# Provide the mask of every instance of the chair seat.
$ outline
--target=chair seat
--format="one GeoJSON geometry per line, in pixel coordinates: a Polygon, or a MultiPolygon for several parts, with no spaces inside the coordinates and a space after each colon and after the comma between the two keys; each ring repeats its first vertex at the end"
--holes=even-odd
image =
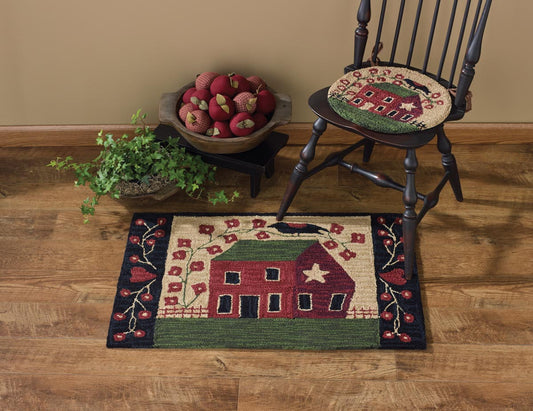
{"type": "Polygon", "coordinates": [[[372,131],[389,134],[405,134],[430,129],[444,122],[452,110],[452,101],[448,90],[436,81],[422,73],[402,67],[376,66],[351,71],[340,78],[329,88],[327,97],[330,107],[340,116],[348,121],[372,131]]]}

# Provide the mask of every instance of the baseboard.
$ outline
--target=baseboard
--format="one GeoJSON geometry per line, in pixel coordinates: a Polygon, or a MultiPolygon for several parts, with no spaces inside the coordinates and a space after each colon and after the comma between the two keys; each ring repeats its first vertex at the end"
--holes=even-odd
{"type": "MultiPolygon", "coordinates": [[[[132,125],[63,125],[47,126],[0,126],[0,147],[28,147],[51,146],[93,146],[97,135],[100,130],[116,135],[129,134],[133,131],[132,125]]],[[[533,143],[533,123],[450,123],[444,128],[453,144],[518,144],[533,143]]],[[[303,145],[308,141],[312,127],[312,123],[291,123],[276,130],[290,135],[289,144],[296,145],[303,145]]],[[[322,137],[321,142],[331,144],[351,144],[354,140],[354,135],[346,131],[333,127],[329,127],[322,137]]]]}
{"type": "Polygon", "coordinates": [[[97,135],[101,129],[106,133],[117,135],[129,134],[133,132],[134,127],[130,125],[52,125],[40,126],[0,126],[0,147],[28,147],[51,146],[95,146],[97,135]]]}

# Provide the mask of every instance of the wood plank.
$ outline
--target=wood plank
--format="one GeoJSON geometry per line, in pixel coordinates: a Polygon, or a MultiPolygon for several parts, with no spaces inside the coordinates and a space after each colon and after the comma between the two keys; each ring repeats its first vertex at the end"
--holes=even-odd
{"type": "Polygon", "coordinates": [[[365,381],[364,377],[357,379],[318,380],[312,379],[270,378],[265,377],[253,378],[243,378],[240,384],[239,395],[239,409],[248,410],[292,410],[309,410],[398,409],[455,409],[459,410],[472,409],[530,409],[533,405],[531,394],[533,384],[452,382],[444,382],[428,383],[420,380],[414,375],[407,381],[365,381]]]}
{"type": "Polygon", "coordinates": [[[62,338],[98,338],[105,339],[109,325],[109,321],[112,313],[113,299],[105,304],[87,303],[79,304],[65,303],[61,304],[48,302],[44,303],[20,302],[0,303],[0,337],[39,337],[62,338]]]}
{"type": "MultiPolygon", "coordinates": [[[[0,126],[0,147],[70,146],[94,146],[97,134],[100,130],[119,136],[125,133],[131,135],[133,130],[132,125],[40,125],[30,126],[23,125],[19,126],[0,126]]],[[[448,123],[445,128],[448,135],[455,144],[521,144],[533,142],[533,123],[471,123],[460,122],[456,123],[448,123]]],[[[289,144],[302,145],[308,141],[312,130],[312,123],[291,123],[280,127],[275,130],[290,135],[289,144]]],[[[321,139],[329,144],[351,144],[357,136],[346,131],[330,126],[321,139]]],[[[155,127],[156,123],[150,126],[155,127]]]]}
{"type": "Polygon", "coordinates": [[[385,350],[367,350],[363,356],[360,351],[327,351],[225,350],[107,349],[105,345],[105,336],[93,339],[85,338],[34,338],[0,337],[0,375],[11,374],[49,374],[51,369],[55,374],[72,375],[97,375],[120,376],[135,370],[145,376],[156,377],[161,376],[200,377],[204,376],[234,378],[245,376],[289,376],[297,378],[314,378],[333,379],[340,374],[347,377],[385,380],[394,379],[396,375],[395,352],[385,350]]]}
{"type": "Polygon", "coordinates": [[[120,269],[108,271],[93,270],[88,267],[85,271],[55,270],[26,270],[22,272],[16,268],[11,270],[3,270],[0,279],[0,300],[7,303],[30,301],[34,303],[68,303],[72,304],[85,303],[108,303],[110,308],[114,298],[120,269]]]}
{"type": "Polygon", "coordinates": [[[244,409],[265,410],[269,409],[290,410],[358,409],[379,409],[394,406],[403,409],[489,409],[512,408],[525,409],[531,402],[528,393],[532,386],[526,384],[487,384],[465,383],[443,383],[429,384],[417,381],[405,382],[385,382],[352,380],[324,381],[309,380],[305,381],[279,379],[246,379],[241,382],[239,405],[244,409]],[[495,395],[494,389],[501,393],[495,395]],[[269,401],[263,401],[267,397],[269,401]]]}
{"type": "MultiPolygon", "coordinates": [[[[63,375],[0,375],[0,390],[3,410],[72,410],[76,409],[99,410],[120,410],[124,409],[153,410],[169,409],[194,410],[237,409],[239,389],[239,380],[235,378],[214,378],[205,376],[200,378],[184,378],[177,376],[155,377],[145,377],[141,375],[87,376],[80,378],[67,377],[63,375]]],[[[132,364],[123,364],[122,369],[125,369],[132,364]]]]}
{"type": "Polygon", "coordinates": [[[26,240],[16,243],[0,238],[0,247],[3,251],[0,255],[0,265],[5,269],[16,269],[20,272],[45,267],[52,267],[56,269],[65,271],[70,270],[72,274],[97,271],[101,269],[105,271],[119,271],[123,261],[123,252],[116,253],[126,245],[123,241],[118,241],[116,245],[112,246],[105,242],[74,240],[61,242],[34,240],[26,240]],[[20,246],[27,250],[31,250],[24,258],[20,258],[20,246]]]}
{"type": "Polygon", "coordinates": [[[447,276],[425,278],[421,285],[422,292],[432,308],[459,308],[465,311],[474,311],[480,309],[496,309],[500,310],[511,309],[523,309],[524,305],[533,302],[533,282],[529,273],[522,273],[522,275],[516,274],[508,274],[487,279],[483,277],[463,277],[463,282],[459,283],[457,277],[452,280],[447,276]]]}
{"type": "Polygon", "coordinates": [[[397,352],[398,380],[410,380],[414,378],[423,381],[454,381],[477,382],[501,382],[529,384],[532,380],[533,374],[533,345],[521,345],[522,341],[517,340],[515,345],[489,345],[480,340],[478,344],[434,344],[427,350],[423,352],[397,352]]]}
{"type": "Polygon", "coordinates": [[[431,306],[425,308],[424,316],[428,343],[449,344],[478,344],[511,345],[516,344],[533,345],[533,330],[529,313],[522,309],[483,309],[467,310],[454,307],[435,308],[431,306]]]}

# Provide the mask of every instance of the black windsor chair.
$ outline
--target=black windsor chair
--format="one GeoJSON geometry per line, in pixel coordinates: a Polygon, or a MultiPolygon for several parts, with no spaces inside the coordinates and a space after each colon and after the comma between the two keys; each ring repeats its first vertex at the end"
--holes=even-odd
{"type": "Polygon", "coordinates": [[[382,0],[375,38],[368,61],[363,61],[369,32],[367,27],[371,16],[371,0],[361,0],[357,14],[358,26],[355,31],[354,50],[354,61],[344,69],[345,74],[331,94],[333,86],[324,88],[311,95],[308,101],[310,108],[319,117],[314,123],[311,138],[301,151],[299,162],[293,171],[277,215],[277,220],[282,220],[302,182],[327,167],[338,165],[346,168],[369,179],[378,186],[395,189],[403,192],[403,232],[405,267],[405,276],[409,279],[413,274],[415,259],[415,239],[417,227],[427,211],[436,206],[441,191],[448,181],[458,202],[463,198],[456,161],[451,151],[451,144],[444,132],[444,122],[462,119],[468,109],[470,93],[469,89],[475,73],[474,67],[479,60],[483,36],[492,0],[455,0],[447,2],[445,15],[440,0],[418,0],[414,6],[415,1],[404,0],[389,2],[382,0]],[[363,162],[369,162],[375,142],[406,150],[404,165],[406,175],[405,185],[399,184],[386,175],[370,171],[345,161],[344,157],[357,148],[363,147],[363,162]],[[442,156],[444,175],[434,190],[425,195],[417,192],[415,185],[415,174],[418,167],[416,149],[428,143],[437,135],[437,146],[442,156]],[[359,135],[362,139],[348,148],[330,155],[320,164],[309,170],[308,165],[314,159],[316,144],[329,123],[359,135]],[[442,87],[445,101],[435,101],[442,106],[449,106],[443,117],[428,123],[411,117],[420,114],[414,109],[421,104],[432,109],[435,102],[432,98],[441,94],[430,91],[427,87],[442,87]],[[394,84],[404,85],[405,94],[400,90],[398,94],[407,96],[402,104],[393,110],[387,107],[387,102],[397,98],[396,94],[382,98],[383,102],[365,101],[367,95],[396,89],[394,84]],[[394,83],[367,91],[359,80],[366,76],[377,82],[386,82],[385,74],[390,76],[394,83]],[[385,42],[384,22],[390,9],[394,9],[392,18],[395,24],[390,41],[385,42]],[[388,115],[400,129],[385,132],[374,126],[388,115]],[[391,51],[388,61],[382,61],[377,57],[383,45],[391,51]],[[442,47],[436,50],[434,38],[441,33],[445,36],[442,47]],[[419,45],[425,50],[420,55],[421,62],[415,66],[415,51],[419,45]],[[437,55],[438,61],[434,73],[430,72],[430,57],[437,55]],[[418,38],[425,25],[429,26],[427,42],[418,38]],[[464,55],[456,86],[454,82],[459,57],[464,55]],[[396,56],[402,48],[408,52],[403,62],[396,56]],[[374,112],[357,117],[362,111],[353,108],[365,108],[374,112]],[[418,199],[424,202],[417,214],[415,207],[418,199]],[[407,69],[409,74],[393,74],[398,70],[407,69]],[[400,42],[402,38],[410,39],[408,46],[400,42]],[[423,77],[413,81],[414,72],[423,77]],[[447,78],[442,77],[445,67],[449,73],[447,78]],[[407,17],[408,10],[413,10],[414,16],[407,17]],[[345,89],[353,82],[355,89],[345,89]],[[406,131],[401,127],[416,127],[406,131]],[[419,93],[419,97],[414,96],[413,90],[419,93]]]}

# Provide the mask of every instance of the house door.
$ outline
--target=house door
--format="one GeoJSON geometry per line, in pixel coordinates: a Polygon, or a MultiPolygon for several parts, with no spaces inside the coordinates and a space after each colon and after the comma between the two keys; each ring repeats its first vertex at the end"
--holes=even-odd
{"type": "Polygon", "coordinates": [[[240,296],[240,318],[258,318],[259,296],[240,296]]]}

